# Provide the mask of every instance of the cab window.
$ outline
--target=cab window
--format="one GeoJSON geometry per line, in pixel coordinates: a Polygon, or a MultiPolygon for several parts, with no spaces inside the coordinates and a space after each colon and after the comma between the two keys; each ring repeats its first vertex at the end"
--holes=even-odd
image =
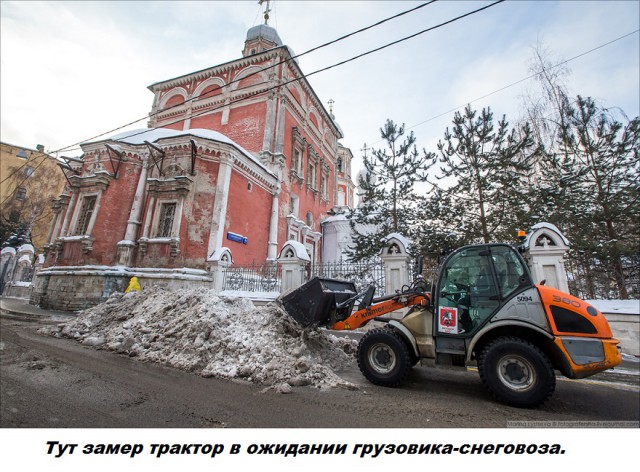
{"type": "Polygon", "coordinates": [[[526,270],[522,262],[515,252],[511,248],[504,246],[492,247],[491,253],[501,295],[504,300],[520,288],[527,284],[528,279],[526,270]]]}
{"type": "Polygon", "coordinates": [[[491,266],[489,252],[486,247],[476,247],[463,250],[453,255],[447,262],[443,270],[437,294],[438,300],[437,314],[438,318],[437,329],[440,334],[465,335],[473,333],[494,313],[500,303],[495,280],[491,266]]]}

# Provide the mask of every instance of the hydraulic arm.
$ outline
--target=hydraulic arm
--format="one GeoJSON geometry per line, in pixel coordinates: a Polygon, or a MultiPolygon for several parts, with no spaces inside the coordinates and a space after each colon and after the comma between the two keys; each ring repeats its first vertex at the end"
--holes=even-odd
{"type": "Polygon", "coordinates": [[[429,304],[430,295],[422,293],[406,293],[396,295],[391,298],[377,302],[356,311],[350,316],[344,320],[336,322],[330,328],[334,330],[352,330],[356,329],[372,319],[391,312],[408,307],[417,306],[425,306],[429,304]]]}

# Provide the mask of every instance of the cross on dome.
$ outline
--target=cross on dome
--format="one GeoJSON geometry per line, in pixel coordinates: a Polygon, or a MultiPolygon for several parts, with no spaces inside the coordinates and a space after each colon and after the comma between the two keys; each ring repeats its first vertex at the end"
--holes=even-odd
{"type": "Polygon", "coordinates": [[[264,24],[268,26],[269,14],[271,10],[270,7],[270,0],[259,0],[259,5],[261,5],[264,3],[266,3],[264,14],[264,18],[265,20],[264,24]]]}

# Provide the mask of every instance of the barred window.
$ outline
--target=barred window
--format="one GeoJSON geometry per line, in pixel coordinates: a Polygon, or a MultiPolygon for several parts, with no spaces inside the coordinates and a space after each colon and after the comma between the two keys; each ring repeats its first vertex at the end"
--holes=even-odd
{"type": "Polygon", "coordinates": [[[88,229],[94,210],[97,199],[96,195],[91,196],[85,196],[82,201],[82,204],[77,224],[76,226],[75,235],[83,235],[87,234],[88,229]]]}
{"type": "Polygon", "coordinates": [[[175,214],[176,206],[176,202],[170,203],[162,203],[160,209],[160,215],[157,233],[156,237],[164,238],[172,236],[172,231],[175,214]]]}

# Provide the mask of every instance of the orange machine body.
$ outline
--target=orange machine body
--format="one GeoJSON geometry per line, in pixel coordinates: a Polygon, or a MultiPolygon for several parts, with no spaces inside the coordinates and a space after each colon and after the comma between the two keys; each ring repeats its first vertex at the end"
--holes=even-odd
{"type": "Polygon", "coordinates": [[[604,315],[593,306],[578,298],[551,287],[537,285],[548,322],[553,336],[553,343],[562,353],[565,360],[565,368],[563,373],[571,378],[583,378],[611,368],[621,363],[621,353],[618,347],[619,341],[613,337],[611,329],[604,315]]]}

